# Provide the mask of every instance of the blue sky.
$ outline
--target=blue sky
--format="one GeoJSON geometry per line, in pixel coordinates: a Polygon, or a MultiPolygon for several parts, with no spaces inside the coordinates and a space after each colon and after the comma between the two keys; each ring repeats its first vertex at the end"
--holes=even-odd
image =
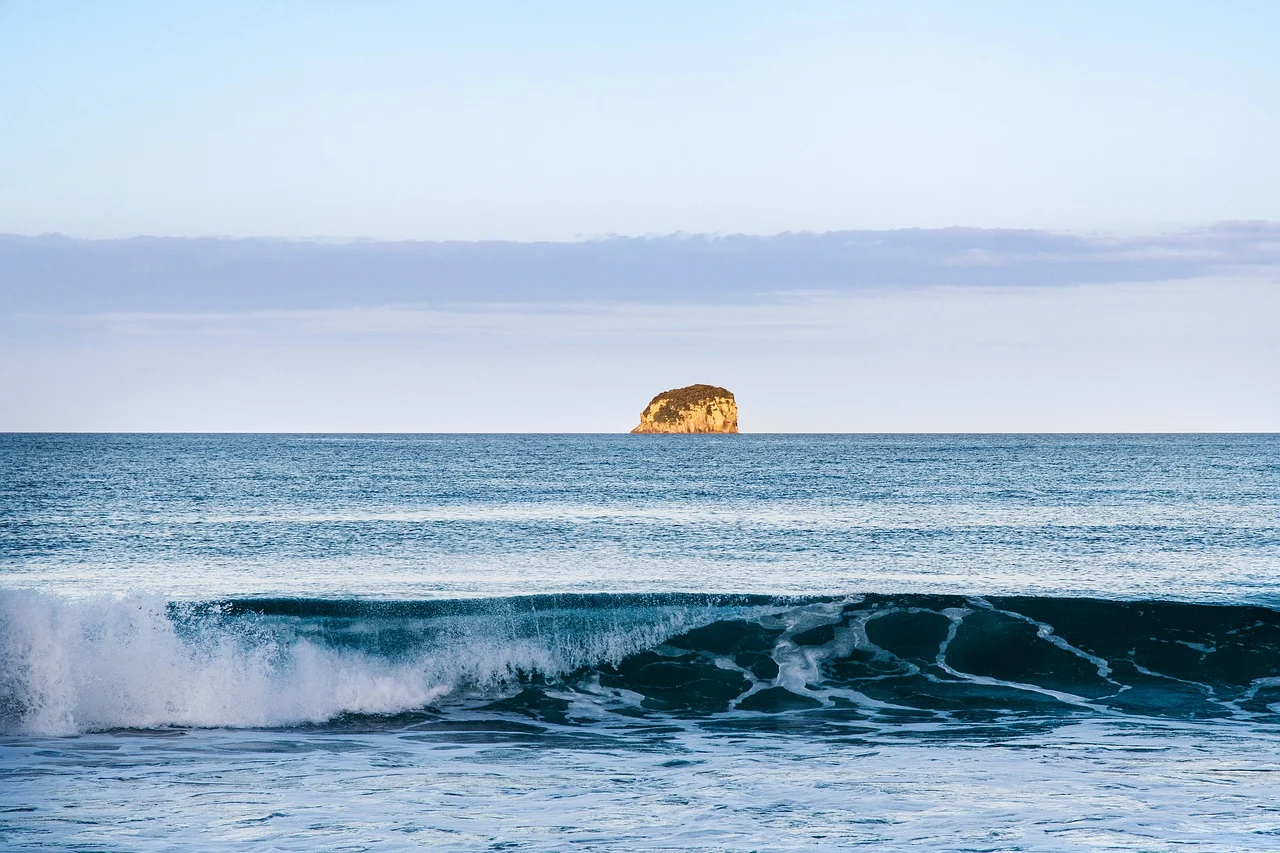
{"type": "Polygon", "coordinates": [[[738,393],[745,431],[1051,431],[1280,430],[1280,167],[1280,3],[344,3],[0,2],[0,412],[0,430],[626,431],[654,392],[695,381],[724,385],[738,393]],[[563,405],[584,387],[596,389],[579,407],[563,405]]]}
{"type": "Polygon", "coordinates": [[[1236,219],[1280,219],[1280,50],[1280,7],[1273,3],[472,3],[40,3],[0,3],[0,232],[101,237],[151,235],[316,236],[394,239],[561,239],[608,234],[777,232],[960,225],[1125,230],[1236,219]]]}

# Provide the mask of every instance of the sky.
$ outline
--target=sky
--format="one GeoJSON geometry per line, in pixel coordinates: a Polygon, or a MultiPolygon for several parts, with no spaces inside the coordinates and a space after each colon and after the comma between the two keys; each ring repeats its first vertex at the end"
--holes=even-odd
{"type": "Polygon", "coordinates": [[[697,381],[728,386],[739,395],[746,431],[1280,430],[1280,306],[1280,167],[1280,5],[1272,3],[406,3],[0,3],[0,300],[0,429],[193,430],[623,431],[656,391],[697,381]],[[577,410],[560,401],[596,388],[577,410]]]}
{"type": "Polygon", "coordinates": [[[443,240],[560,240],[609,234],[718,233],[965,226],[1111,230],[1241,219],[1280,219],[1280,171],[1273,162],[1280,136],[1280,7],[1271,2],[1159,2],[1035,4],[1017,2],[571,3],[79,2],[0,2],[0,232],[98,237],[224,235],[443,240]]]}

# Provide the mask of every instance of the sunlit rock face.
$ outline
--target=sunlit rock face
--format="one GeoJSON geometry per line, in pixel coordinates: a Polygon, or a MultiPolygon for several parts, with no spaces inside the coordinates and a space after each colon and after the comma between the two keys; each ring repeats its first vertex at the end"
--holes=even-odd
{"type": "Polygon", "coordinates": [[[631,433],[738,433],[738,412],[734,395],[725,388],[701,384],[666,391],[655,396],[641,414],[639,425],[631,433]]]}

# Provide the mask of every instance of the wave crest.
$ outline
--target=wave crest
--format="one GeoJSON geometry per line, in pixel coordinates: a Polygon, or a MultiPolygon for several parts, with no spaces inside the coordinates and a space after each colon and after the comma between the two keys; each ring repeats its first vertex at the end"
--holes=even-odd
{"type": "Polygon", "coordinates": [[[800,712],[886,722],[988,720],[1017,715],[1111,714],[1195,718],[1268,719],[1280,714],[1280,612],[1263,607],[1022,597],[993,598],[923,595],[791,599],[760,596],[666,595],[574,595],[455,601],[394,601],[267,599],[183,604],[145,597],[72,599],[34,592],[0,591],[0,732],[56,735],[125,727],[267,727],[325,723],[348,714],[389,715],[449,706],[574,723],[571,705],[635,715],[752,715],[800,712]]]}
{"type": "Polygon", "coordinates": [[[148,597],[73,599],[27,591],[0,591],[0,732],[58,734],[129,727],[262,727],[324,722],[342,714],[390,714],[422,708],[453,692],[493,690],[534,673],[553,677],[582,666],[616,660],[724,611],[708,601],[677,601],[656,606],[556,607],[552,601],[436,602],[335,602],[286,600],[181,604],[148,597]]]}

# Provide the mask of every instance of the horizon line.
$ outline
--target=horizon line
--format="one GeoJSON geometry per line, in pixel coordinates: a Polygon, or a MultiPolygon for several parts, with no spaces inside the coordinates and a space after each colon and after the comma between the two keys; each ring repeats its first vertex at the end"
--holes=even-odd
{"type": "Polygon", "coordinates": [[[937,431],[919,430],[897,431],[813,431],[710,433],[659,433],[524,431],[485,432],[479,431],[321,431],[262,431],[246,430],[224,431],[180,430],[0,430],[0,436],[61,436],[68,435],[137,436],[381,436],[641,436],[670,436],[682,439],[689,438],[729,436],[1036,436],[1280,436],[1280,430],[1230,430],[1226,431],[1176,430],[1160,431],[1130,430],[1006,431],[937,431]]]}

